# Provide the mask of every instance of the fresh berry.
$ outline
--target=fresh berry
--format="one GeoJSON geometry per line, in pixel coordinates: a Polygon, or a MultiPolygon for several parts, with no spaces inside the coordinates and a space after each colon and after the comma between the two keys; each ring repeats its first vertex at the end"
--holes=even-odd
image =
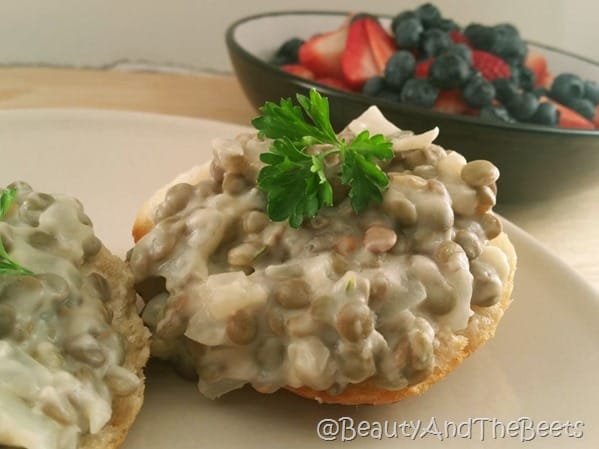
{"type": "Polygon", "coordinates": [[[595,115],[594,124],[597,129],[599,129],[599,104],[595,109],[595,115]]]}
{"type": "Polygon", "coordinates": [[[493,37],[493,41],[491,47],[487,50],[492,53],[499,56],[511,65],[521,65],[526,55],[527,49],[525,42],[522,40],[517,29],[512,24],[500,24],[492,27],[493,37]]]}
{"type": "Polygon", "coordinates": [[[298,38],[292,38],[283,43],[279,48],[275,54],[271,61],[272,64],[281,66],[289,64],[297,64],[299,60],[298,56],[299,48],[303,45],[304,41],[298,38]]]}
{"type": "Polygon", "coordinates": [[[510,115],[506,108],[502,106],[494,105],[490,105],[480,109],[480,113],[479,116],[483,119],[500,122],[507,123],[515,123],[515,121],[510,115]]]}
{"type": "Polygon", "coordinates": [[[385,79],[381,76],[374,76],[366,81],[362,88],[362,93],[371,96],[375,96],[381,92],[385,86],[385,79]]]}
{"type": "Polygon", "coordinates": [[[405,82],[414,75],[415,67],[415,59],[411,52],[404,50],[400,50],[392,55],[390,59],[389,59],[385,68],[385,81],[390,87],[395,89],[400,90],[405,82]]]}
{"type": "Polygon", "coordinates": [[[536,96],[529,92],[522,92],[511,98],[505,105],[512,116],[519,121],[528,121],[538,109],[539,101],[536,96]]]}
{"type": "Polygon", "coordinates": [[[573,99],[569,101],[566,105],[571,109],[578,113],[582,116],[591,121],[593,121],[595,113],[595,106],[591,101],[584,98],[579,98],[577,99],[573,99]]]}
{"type": "Polygon", "coordinates": [[[555,78],[551,86],[550,93],[552,98],[564,104],[569,104],[570,100],[583,98],[585,90],[583,81],[576,75],[568,73],[562,73],[555,78]]]}
{"type": "Polygon", "coordinates": [[[585,118],[573,110],[563,105],[548,98],[543,98],[540,100],[550,102],[556,106],[560,113],[559,118],[558,127],[563,128],[592,129],[595,129],[595,125],[590,121],[585,118]]]}
{"type": "Polygon", "coordinates": [[[472,50],[473,66],[476,70],[480,71],[483,77],[490,81],[492,81],[498,78],[509,78],[511,74],[509,65],[500,58],[499,57],[487,52],[479,50],[472,50]]]}
{"type": "Polygon", "coordinates": [[[431,57],[435,57],[441,54],[451,47],[453,43],[449,37],[448,33],[438,29],[429,29],[422,33],[420,44],[420,49],[423,56],[431,57]]]}
{"type": "Polygon", "coordinates": [[[315,36],[308,40],[300,47],[298,55],[300,64],[311,70],[317,76],[339,78],[341,77],[341,60],[345,47],[348,34],[347,26],[343,26],[337,30],[315,36]]]}
{"type": "Polygon", "coordinates": [[[425,28],[432,28],[437,21],[441,19],[441,15],[439,9],[430,3],[425,3],[417,8],[415,11],[416,14],[420,19],[422,23],[425,28]]]}
{"type": "Polygon", "coordinates": [[[368,40],[370,46],[376,63],[380,72],[385,68],[387,62],[393,53],[396,51],[396,47],[392,37],[385,31],[378,20],[374,18],[365,18],[365,27],[368,40]]]}
{"type": "Polygon", "coordinates": [[[454,29],[454,30],[449,31],[449,36],[452,41],[456,44],[464,44],[468,46],[470,46],[471,45],[469,40],[465,35],[463,32],[458,29],[454,29]]]}
{"type": "Polygon", "coordinates": [[[535,88],[536,82],[535,75],[533,71],[529,68],[525,66],[515,66],[511,67],[512,78],[520,88],[527,91],[531,91],[535,88]]]}
{"type": "Polygon", "coordinates": [[[462,94],[463,98],[468,105],[474,108],[481,108],[491,104],[496,94],[494,86],[487,80],[481,76],[473,76],[468,80],[463,89],[462,94]]]}
{"type": "Polygon", "coordinates": [[[456,44],[447,50],[448,52],[452,52],[462,57],[469,65],[472,64],[472,52],[470,48],[466,45],[464,44],[456,44]]]}
{"type": "Polygon", "coordinates": [[[430,67],[434,60],[434,58],[428,58],[428,59],[421,61],[416,64],[415,73],[415,77],[420,78],[428,78],[429,74],[429,71],[430,67]]]}
{"type": "Polygon", "coordinates": [[[431,82],[436,86],[440,88],[454,88],[461,87],[466,81],[470,74],[470,68],[467,62],[462,57],[452,53],[444,53],[435,59],[432,63],[429,69],[429,77],[431,82]]]}
{"type": "Polygon", "coordinates": [[[480,49],[488,51],[490,50],[493,44],[495,38],[494,33],[491,27],[487,27],[479,24],[474,23],[467,26],[464,31],[464,34],[474,48],[480,49]]]}
{"type": "Polygon", "coordinates": [[[402,103],[429,108],[430,108],[434,105],[439,93],[439,89],[433,86],[429,81],[424,79],[412,78],[405,83],[402,89],[400,98],[402,103]]]}
{"type": "MultiPolygon", "coordinates": [[[[446,32],[450,32],[457,31],[459,32],[460,28],[460,26],[454,21],[450,19],[441,18],[432,25],[431,24],[431,28],[436,28],[446,32]]],[[[451,38],[451,33],[450,36],[451,38]]]]}
{"type": "Polygon", "coordinates": [[[549,72],[545,72],[545,73],[541,78],[537,78],[537,86],[542,87],[549,89],[550,89],[551,86],[554,80],[554,79],[553,75],[549,72]]]}
{"type": "Polygon", "coordinates": [[[320,78],[315,78],[315,82],[331,87],[342,90],[348,91],[352,91],[352,89],[341,79],[334,78],[328,77],[322,77],[320,78]]]}
{"type": "Polygon", "coordinates": [[[511,100],[514,96],[518,94],[518,88],[516,84],[510,80],[506,78],[496,78],[493,82],[496,92],[496,97],[501,103],[505,104],[511,100]]]}
{"type": "Polygon", "coordinates": [[[464,101],[461,96],[461,92],[457,89],[450,89],[446,90],[441,90],[435,103],[432,108],[441,112],[456,114],[472,114],[472,110],[464,101]]]}
{"type": "Polygon", "coordinates": [[[300,77],[307,79],[313,80],[315,77],[313,73],[307,68],[301,65],[297,64],[288,64],[281,66],[281,69],[287,72],[300,77]]]}
{"type": "Polygon", "coordinates": [[[539,104],[537,109],[530,119],[530,122],[543,125],[554,126],[558,124],[560,116],[560,112],[554,103],[547,102],[543,102],[539,104]]]}
{"type": "Polygon", "coordinates": [[[397,23],[394,29],[395,41],[398,47],[403,48],[408,48],[410,49],[418,47],[424,29],[420,20],[416,17],[410,17],[402,20],[397,23]]]}
{"type": "Polygon", "coordinates": [[[589,100],[595,105],[599,104],[599,84],[593,81],[584,81],[584,98],[589,100]]]}
{"type": "Polygon", "coordinates": [[[391,30],[395,33],[396,28],[399,23],[406,19],[410,19],[415,18],[421,23],[420,20],[414,11],[407,10],[402,12],[395,16],[392,20],[391,26],[391,30]]]}
{"type": "Polygon", "coordinates": [[[344,81],[352,88],[359,90],[368,79],[381,74],[373,54],[366,29],[366,21],[369,19],[361,19],[351,23],[341,60],[341,69],[344,81]]]}
{"type": "Polygon", "coordinates": [[[530,69],[535,74],[536,84],[537,88],[542,86],[541,82],[544,80],[548,73],[547,62],[546,57],[537,51],[533,50],[529,50],[527,54],[526,58],[524,62],[524,66],[530,69]]]}

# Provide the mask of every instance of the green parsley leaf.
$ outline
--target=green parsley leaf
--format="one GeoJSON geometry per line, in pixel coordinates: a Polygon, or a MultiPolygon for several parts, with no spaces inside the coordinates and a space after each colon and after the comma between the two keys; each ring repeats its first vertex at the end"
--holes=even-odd
{"type": "Polygon", "coordinates": [[[323,206],[333,206],[332,187],[325,170],[325,159],[332,154],[338,154],[341,162],[341,182],[350,186],[349,199],[355,211],[360,212],[372,201],[382,201],[382,193],[388,184],[387,174],[378,166],[378,162],[393,158],[392,144],[382,135],[370,136],[369,131],[363,131],[350,143],[340,140],[335,133],[330,121],[328,100],[312,88],[309,97],[299,94],[295,97],[300,106],[294,105],[291,99],[282,99],[279,105],[268,101],[260,110],[261,115],[251,122],[261,135],[273,139],[269,152],[259,155],[264,165],[258,176],[258,186],[267,194],[267,212],[272,221],[283,221],[287,219],[292,227],[300,227],[305,217],[313,218],[323,206]],[[313,144],[326,144],[332,147],[316,155],[308,155],[305,150],[313,144]]]}
{"type": "Polygon", "coordinates": [[[13,202],[16,197],[17,190],[13,188],[8,189],[4,189],[0,197],[0,220],[5,216],[13,202]]]}
{"type": "MultiPolygon", "coordinates": [[[[33,275],[31,271],[15,262],[8,254],[3,244],[1,237],[0,238],[0,275],[4,274],[9,275],[33,275]]],[[[0,220],[2,220],[10,208],[16,197],[17,189],[3,189],[0,198],[0,220]]]]}

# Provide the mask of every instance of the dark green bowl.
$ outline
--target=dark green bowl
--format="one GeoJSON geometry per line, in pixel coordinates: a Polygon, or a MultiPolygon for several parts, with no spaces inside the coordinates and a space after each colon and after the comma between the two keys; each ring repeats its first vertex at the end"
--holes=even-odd
{"type": "MultiPolygon", "coordinates": [[[[244,18],[232,24],[226,32],[226,43],[235,72],[248,99],[256,109],[268,101],[277,101],[281,98],[294,97],[297,92],[307,93],[310,88],[316,88],[329,99],[333,125],[338,131],[372,104],[377,105],[388,119],[401,128],[421,132],[436,126],[440,127],[440,134],[436,142],[448,149],[453,149],[461,153],[468,159],[488,159],[500,168],[499,203],[546,198],[571,194],[599,181],[599,131],[552,128],[538,125],[491,123],[473,117],[449,114],[395,103],[380,99],[327,87],[287,73],[267,62],[280,44],[291,37],[308,38],[317,33],[335,29],[343,22],[347,12],[292,11],[261,14],[244,18]]],[[[529,44],[544,54],[553,73],[574,72],[587,79],[599,80],[599,64],[571,54],[536,44],[529,44]]],[[[382,23],[388,23],[389,17],[381,17],[382,23]]]]}

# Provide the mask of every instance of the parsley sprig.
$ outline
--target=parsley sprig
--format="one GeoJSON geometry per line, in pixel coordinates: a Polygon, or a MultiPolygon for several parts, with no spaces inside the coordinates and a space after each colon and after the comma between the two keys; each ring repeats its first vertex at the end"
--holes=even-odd
{"type": "Polygon", "coordinates": [[[393,155],[391,142],[380,134],[371,136],[368,130],[364,130],[350,142],[340,139],[334,131],[330,121],[328,100],[312,89],[308,97],[300,94],[296,96],[299,106],[293,104],[292,99],[282,99],[279,105],[268,101],[260,110],[262,115],[251,121],[260,134],[274,140],[268,152],[260,155],[260,160],[265,164],[258,176],[258,186],[267,194],[267,212],[272,221],[283,221],[287,219],[292,227],[298,228],[306,217],[313,218],[323,206],[333,206],[333,191],[325,169],[325,159],[333,154],[338,154],[340,159],[340,177],[342,183],[350,186],[349,197],[353,209],[359,213],[372,201],[381,202],[382,193],[388,184],[388,177],[376,162],[391,159],[393,155]],[[318,154],[307,154],[306,149],[313,144],[324,144],[332,147],[318,154]]]}
{"type": "MultiPolygon", "coordinates": [[[[15,262],[8,254],[4,246],[0,236],[0,275],[29,275],[33,274],[31,271],[15,262]]],[[[15,199],[17,191],[13,188],[3,189],[0,198],[0,219],[1,221],[8,211],[15,199]]]]}

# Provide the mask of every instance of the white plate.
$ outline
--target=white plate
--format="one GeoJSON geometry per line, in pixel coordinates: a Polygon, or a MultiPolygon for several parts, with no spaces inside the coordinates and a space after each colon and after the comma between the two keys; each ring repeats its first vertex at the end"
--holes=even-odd
{"type": "MultiPolygon", "coordinates": [[[[352,442],[321,442],[316,433],[316,423],[323,418],[342,419],[341,423],[368,421],[375,436],[377,423],[401,423],[405,420],[422,423],[421,433],[434,419],[440,431],[444,430],[446,420],[459,424],[469,419],[495,419],[497,433],[511,421],[527,417],[537,425],[542,421],[579,424],[569,430],[581,438],[538,436],[525,447],[560,448],[599,448],[599,348],[599,296],[585,281],[521,230],[506,222],[505,226],[519,253],[519,263],[514,294],[515,301],[499,327],[496,337],[451,374],[423,395],[391,406],[344,407],[319,405],[284,392],[263,396],[248,389],[234,392],[217,401],[209,401],[201,397],[193,384],[180,380],[167,366],[155,365],[148,370],[146,402],[123,447],[127,449],[196,448],[343,447],[349,444],[358,447],[487,447],[491,448],[520,447],[520,437],[493,438],[493,423],[485,422],[484,443],[480,441],[481,420],[476,422],[468,439],[466,424],[460,427],[462,437],[449,438],[442,442],[433,434],[411,441],[405,436],[376,438],[356,436],[352,442]]],[[[25,110],[0,113],[0,185],[19,179],[28,180],[35,189],[57,192],[67,192],[80,198],[105,243],[122,256],[131,245],[130,228],[137,208],[148,195],[179,172],[209,158],[211,138],[232,136],[245,128],[216,122],[143,114],[78,110],[25,110]]],[[[529,439],[533,434],[528,430],[523,436],[529,439]]],[[[351,430],[346,429],[345,436],[352,437],[351,430]]]]}

